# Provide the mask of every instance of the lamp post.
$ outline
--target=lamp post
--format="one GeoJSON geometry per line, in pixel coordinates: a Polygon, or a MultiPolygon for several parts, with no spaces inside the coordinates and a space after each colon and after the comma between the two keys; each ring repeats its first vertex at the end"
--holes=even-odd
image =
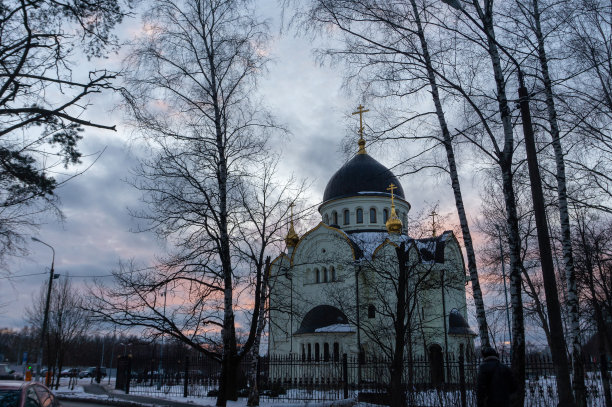
{"type": "Polygon", "coordinates": [[[39,346],[37,361],[37,371],[36,373],[37,381],[40,381],[41,377],[41,369],[43,354],[44,338],[47,330],[49,309],[50,305],[50,298],[52,287],[52,282],[54,278],[54,264],[55,252],[54,248],[50,245],[34,237],[30,238],[36,242],[40,243],[48,247],[52,250],[52,260],[46,300],[45,310],[43,318],[43,322],[40,339],[39,346]]]}
{"type": "Polygon", "coordinates": [[[363,357],[361,343],[360,330],[360,306],[359,283],[359,275],[362,270],[362,264],[361,260],[355,260],[354,264],[355,268],[355,281],[356,313],[357,337],[358,359],[358,386],[361,386],[362,376],[362,361],[363,357]]]}
{"type": "MultiPolygon", "coordinates": [[[[162,331],[161,340],[160,353],[159,357],[158,370],[158,379],[157,390],[160,390],[162,385],[162,375],[163,361],[162,363],[163,355],[164,338],[164,334],[162,331]]],[[[163,313],[163,318],[162,326],[165,326],[165,320],[167,293],[167,285],[166,283],[164,293],[162,294],[164,298],[163,313]]]]}

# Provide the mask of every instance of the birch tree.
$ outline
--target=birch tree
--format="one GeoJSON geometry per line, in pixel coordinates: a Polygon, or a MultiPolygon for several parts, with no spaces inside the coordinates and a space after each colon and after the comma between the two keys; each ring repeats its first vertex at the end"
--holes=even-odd
{"type": "Polygon", "coordinates": [[[142,192],[145,209],[132,212],[141,222],[143,229],[153,230],[170,246],[170,253],[151,272],[116,273],[117,287],[100,290],[101,298],[92,306],[102,318],[127,326],[140,325],[152,332],[169,334],[219,361],[222,368],[217,406],[237,398],[236,375],[240,362],[253,346],[257,332],[266,251],[272,248],[286,222],[289,196],[300,191],[275,181],[274,158],[268,151],[268,140],[283,132],[256,97],[257,78],[265,69],[267,61],[267,25],[257,20],[251,1],[191,0],[157,0],[144,15],[144,27],[125,63],[127,69],[125,100],[132,126],[144,136],[150,150],[135,169],[134,186],[142,192]],[[159,294],[167,286],[176,303],[167,313],[159,294]],[[237,328],[239,322],[248,332],[243,343],[239,343],[237,328]],[[251,297],[253,307],[243,312],[246,299],[251,297]]]}

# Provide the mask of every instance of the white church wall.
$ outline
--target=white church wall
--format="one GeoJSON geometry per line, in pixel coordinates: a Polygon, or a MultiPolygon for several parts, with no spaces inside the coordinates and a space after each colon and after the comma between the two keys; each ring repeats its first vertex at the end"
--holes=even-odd
{"type": "MultiPolygon", "coordinates": [[[[386,230],[384,215],[385,209],[390,215],[390,197],[385,195],[377,196],[372,196],[365,195],[361,196],[337,199],[325,203],[318,208],[324,223],[330,225],[334,224],[334,213],[337,213],[337,225],[343,230],[347,230],[351,231],[356,230],[386,230]],[[376,213],[376,217],[375,222],[371,222],[370,215],[370,209],[375,209],[376,213]],[[357,223],[357,213],[358,209],[362,209],[362,223],[357,223]],[[348,225],[344,220],[344,211],[348,209],[349,217],[348,225]]],[[[404,220],[410,209],[410,204],[401,198],[395,198],[396,211],[399,218],[406,224],[404,220]]]]}

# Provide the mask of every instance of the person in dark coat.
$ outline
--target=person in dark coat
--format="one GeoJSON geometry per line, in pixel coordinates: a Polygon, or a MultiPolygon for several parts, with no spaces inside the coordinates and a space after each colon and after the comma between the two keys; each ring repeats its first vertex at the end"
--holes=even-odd
{"type": "Polygon", "coordinates": [[[510,368],[504,364],[500,362],[498,353],[491,347],[482,347],[481,353],[484,359],[479,368],[477,382],[477,407],[508,407],[510,404],[510,397],[517,389],[517,384],[510,368]]]}

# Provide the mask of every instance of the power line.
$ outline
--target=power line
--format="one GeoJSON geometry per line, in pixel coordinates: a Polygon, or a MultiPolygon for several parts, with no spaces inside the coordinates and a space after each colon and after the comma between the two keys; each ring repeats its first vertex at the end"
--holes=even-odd
{"type": "Polygon", "coordinates": [[[9,279],[26,277],[40,275],[45,275],[50,274],[47,272],[43,272],[39,273],[35,273],[22,275],[13,275],[0,277],[0,279],[9,279]]]}

